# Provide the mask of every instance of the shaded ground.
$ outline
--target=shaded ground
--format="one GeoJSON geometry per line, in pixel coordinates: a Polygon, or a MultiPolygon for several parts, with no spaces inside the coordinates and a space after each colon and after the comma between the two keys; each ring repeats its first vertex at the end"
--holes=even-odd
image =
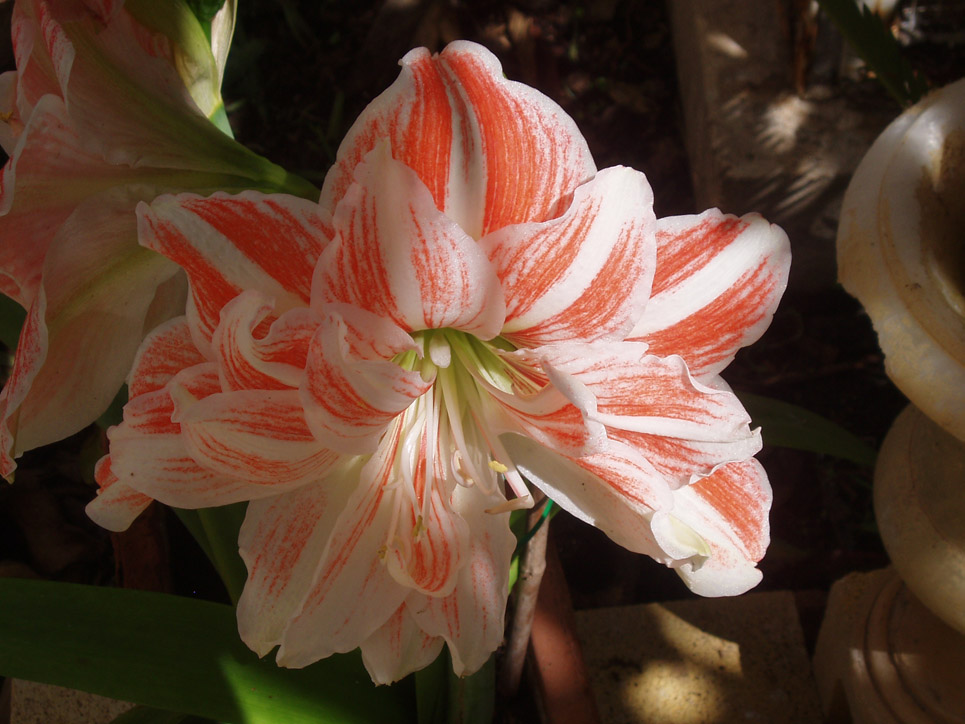
{"type": "MultiPolygon", "coordinates": [[[[340,139],[360,110],[397,75],[397,60],[407,49],[424,43],[436,51],[449,40],[461,37],[484,43],[501,58],[507,77],[527,82],[553,97],[577,120],[600,167],[621,164],[645,170],[654,188],[658,216],[696,212],[683,144],[670,32],[664,6],[659,0],[635,0],[588,3],[516,2],[313,2],[241,0],[241,16],[224,89],[237,137],[256,151],[320,185],[340,139]]],[[[876,448],[904,400],[883,374],[881,360],[869,322],[857,304],[839,289],[824,294],[786,297],[770,331],[756,346],[743,352],[725,376],[733,386],[801,405],[834,420],[876,448]]],[[[760,456],[774,485],[773,542],[764,563],[764,587],[827,590],[833,580],[850,571],[878,567],[885,561],[871,511],[869,470],[821,456],[781,449],[766,449],[760,456]]],[[[114,574],[109,535],[89,524],[81,509],[94,490],[76,471],[89,470],[102,439],[93,429],[53,448],[24,456],[16,486],[0,488],[0,559],[5,572],[106,584],[114,574]]],[[[689,595],[676,576],[645,558],[624,552],[595,530],[560,515],[553,526],[577,608],[679,598],[689,595]]],[[[176,524],[153,528],[170,537],[175,559],[173,586],[184,594],[219,595],[206,581],[209,569],[184,562],[200,559],[176,524]]]]}

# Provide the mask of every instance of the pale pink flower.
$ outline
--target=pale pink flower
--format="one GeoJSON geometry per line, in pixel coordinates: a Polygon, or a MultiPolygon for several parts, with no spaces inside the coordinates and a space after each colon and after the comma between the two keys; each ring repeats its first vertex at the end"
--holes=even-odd
{"type": "Polygon", "coordinates": [[[344,141],[317,204],[282,195],[170,196],[139,206],[140,242],[184,267],[191,287],[187,313],[151,333],[137,355],[123,424],[110,431],[111,451],[97,469],[102,492],[88,510],[103,526],[122,529],[151,498],[186,509],[250,500],[239,546],[250,572],[238,610],[241,637],[262,656],[278,645],[277,662],[296,667],[358,647],[375,682],[390,682],[427,664],[448,644],[456,673],[468,674],[482,665],[501,640],[513,541],[508,510],[531,504],[528,480],[574,515],[597,526],[619,543],[676,569],[691,588],[704,595],[735,595],[756,584],[768,534],[769,484],[754,456],[761,441],[737,399],[717,376],[740,348],[764,332],[785,285],[790,253],[784,233],[755,215],[739,219],[715,212],[656,221],[645,175],[622,166],[598,171],[573,121],[554,103],[531,88],[504,79],[498,61],[481,46],[457,41],[435,57],[422,48],[406,55],[399,79],[364,111],[344,141]]]}
{"type": "Polygon", "coordinates": [[[285,173],[235,143],[210,121],[224,115],[219,89],[225,54],[231,37],[234,2],[228,2],[216,19],[210,41],[185,4],[111,0],[17,0],[12,10],[12,33],[17,69],[0,75],[0,143],[9,157],[0,177],[0,291],[28,310],[11,374],[0,396],[0,475],[11,476],[20,453],[76,433],[103,413],[120,388],[144,334],[161,321],[183,313],[187,289],[175,263],[137,245],[136,203],[166,192],[279,187],[285,173]]]}

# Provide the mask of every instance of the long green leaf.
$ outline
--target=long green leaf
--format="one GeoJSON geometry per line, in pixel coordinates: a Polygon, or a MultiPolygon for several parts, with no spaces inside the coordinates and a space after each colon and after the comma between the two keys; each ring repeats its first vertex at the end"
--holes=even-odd
{"type": "Polygon", "coordinates": [[[900,105],[907,107],[917,102],[928,90],[927,83],[907,62],[897,41],[878,16],[867,5],[860,5],[853,0],[818,0],[819,5],[832,21],[849,44],[875,74],[879,81],[900,105]]]}
{"type": "Polygon", "coordinates": [[[775,399],[738,391],[738,396],[755,424],[760,426],[765,444],[802,450],[824,454],[848,460],[864,466],[872,466],[877,458],[873,448],[837,424],[817,414],[795,405],[775,399]]]}
{"type": "Polygon", "coordinates": [[[270,657],[260,661],[239,639],[234,611],[230,606],[162,594],[41,581],[0,579],[0,675],[33,680],[87,691],[160,709],[205,717],[232,724],[352,724],[414,721],[415,705],[411,686],[375,687],[370,681],[357,653],[329,658],[303,670],[279,669],[270,657]]]}

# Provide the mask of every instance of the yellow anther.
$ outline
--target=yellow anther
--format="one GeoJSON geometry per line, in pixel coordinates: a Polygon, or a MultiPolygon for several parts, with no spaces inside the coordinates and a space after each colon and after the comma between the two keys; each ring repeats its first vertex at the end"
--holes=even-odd
{"type": "Polygon", "coordinates": [[[507,466],[496,460],[492,460],[488,462],[489,468],[498,473],[506,473],[509,469],[507,466]]]}

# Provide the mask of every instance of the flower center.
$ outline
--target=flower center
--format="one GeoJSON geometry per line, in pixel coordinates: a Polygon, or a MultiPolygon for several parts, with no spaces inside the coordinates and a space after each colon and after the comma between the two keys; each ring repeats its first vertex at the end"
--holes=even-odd
{"type": "Polygon", "coordinates": [[[494,513],[532,506],[533,500],[525,483],[499,439],[499,434],[510,428],[493,394],[517,395],[537,392],[541,385],[534,375],[511,361],[505,354],[515,350],[514,345],[499,337],[485,342],[470,334],[450,329],[416,331],[412,337],[423,349],[422,357],[413,351],[399,356],[396,361],[404,368],[419,371],[425,379],[435,378],[435,383],[422,402],[430,404],[433,410],[423,418],[424,423],[438,426],[434,438],[441,442],[440,453],[448,456],[447,467],[457,483],[465,486],[478,485],[486,494],[493,494],[500,478],[506,481],[516,497],[489,510],[494,513]]]}

